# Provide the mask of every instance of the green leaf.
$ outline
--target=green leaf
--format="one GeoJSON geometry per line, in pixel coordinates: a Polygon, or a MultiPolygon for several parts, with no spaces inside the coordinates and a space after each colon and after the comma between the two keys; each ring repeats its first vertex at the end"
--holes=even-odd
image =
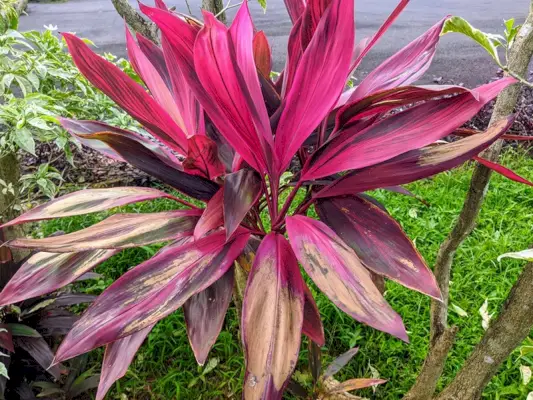
{"type": "Polygon", "coordinates": [[[507,32],[511,32],[513,28],[515,21],[515,19],[513,18],[510,19],[506,20],[505,19],[504,23],[507,32]]]}
{"type": "Polygon", "coordinates": [[[258,0],[258,2],[262,8],[265,13],[267,8],[267,4],[266,0],[258,0]]]}
{"type": "Polygon", "coordinates": [[[26,78],[16,75],[15,78],[21,90],[24,97],[26,97],[28,93],[32,93],[32,88],[31,84],[26,78]]]}
{"type": "Polygon", "coordinates": [[[33,337],[41,337],[41,335],[34,329],[28,326],[23,324],[13,323],[8,323],[7,325],[12,335],[12,336],[33,337]]]}
{"type": "Polygon", "coordinates": [[[4,76],[2,79],[2,83],[6,86],[4,87],[9,88],[10,87],[15,76],[11,73],[9,73],[5,75],[4,76]]]}
{"type": "Polygon", "coordinates": [[[497,47],[502,44],[498,42],[498,36],[485,33],[475,28],[463,18],[455,16],[448,19],[445,23],[441,35],[443,35],[452,32],[457,33],[461,33],[469,37],[475,41],[485,49],[491,57],[495,60],[497,64],[501,66],[501,63],[498,54],[497,47]]]}
{"type": "Polygon", "coordinates": [[[48,125],[42,118],[37,117],[29,120],[28,121],[29,124],[39,129],[46,130],[51,130],[54,128],[49,126],[48,125]]]}
{"type": "Polygon", "coordinates": [[[31,131],[26,128],[23,128],[16,131],[14,135],[14,142],[23,150],[35,156],[35,142],[31,131]]]}
{"type": "Polygon", "coordinates": [[[468,315],[468,313],[464,310],[458,306],[454,304],[452,304],[452,309],[461,317],[467,317],[468,315]]]}
{"type": "Polygon", "coordinates": [[[6,378],[6,379],[10,379],[8,375],[8,372],[6,366],[3,362],[0,362],[0,375],[6,378]]]}
{"type": "Polygon", "coordinates": [[[524,250],[519,252],[515,252],[507,253],[500,255],[497,259],[497,261],[501,261],[502,258],[511,258],[524,260],[529,261],[533,261],[533,249],[527,249],[529,250],[524,250]]]}
{"type": "Polygon", "coordinates": [[[27,78],[36,90],[39,90],[40,82],[39,78],[38,77],[35,73],[31,72],[27,75],[27,78]]]}

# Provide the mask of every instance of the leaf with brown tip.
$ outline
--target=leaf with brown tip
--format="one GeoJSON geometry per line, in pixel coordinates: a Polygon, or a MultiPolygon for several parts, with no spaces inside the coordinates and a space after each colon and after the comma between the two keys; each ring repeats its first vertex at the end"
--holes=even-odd
{"type": "Polygon", "coordinates": [[[189,340],[197,361],[199,365],[204,365],[210,350],[217,338],[221,330],[228,307],[232,297],[234,281],[234,271],[231,267],[224,275],[209,287],[193,296],[184,303],[183,307],[189,340]]]}
{"type": "Polygon", "coordinates": [[[106,394],[114,383],[125,375],[138,350],[152,329],[154,325],[152,325],[131,335],[118,340],[107,345],[102,365],[102,371],[100,375],[100,380],[96,397],[96,400],[103,400],[106,394]]]}
{"type": "Polygon", "coordinates": [[[41,239],[30,239],[18,238],[8,242],[11,247],[29,248],[58,253],[64,253],[100,249],[121,249],[141,246],[148,244],[167,241],[192,234],[201,210],[180,210],[155,213],[133,214],[116,214],[92,226],[69,234],[41,239]]]}
{"type": "Polygon", "coordinates": [[[300,215],[286,218],[287,231],[291,245],[298,259],[318,287],[342,310],[355,319],[376,329],[386,332],[403,340],[409,341],[400,316],[390,307],[372,281],[369,271],[364,267],[354,251],[343,242],[333,230],[323,223],[300,215]]]}
{"type": "Polygon", "coordinates": [[[257,173],[250,169],[242,169],[238,171],[227,175],[226,176],[224,187],[224,223],[228,237],[229,238],[237,228],[248,212],[258,199],[261,194],[261,179],[257,173]]]}
{"type": "Polygon", "coordinates": [[[258,250],[248,281],[243,303],[242,324],[242,335],[246,358],[246,371],[243,396],[246,400],[271,400],[280,399],[284,390],[297,363],[300,344],[303,319],[304,295],[303,283],[297,261],[287,241],[282,235],[271,233],[264,238],[258,250]]]}

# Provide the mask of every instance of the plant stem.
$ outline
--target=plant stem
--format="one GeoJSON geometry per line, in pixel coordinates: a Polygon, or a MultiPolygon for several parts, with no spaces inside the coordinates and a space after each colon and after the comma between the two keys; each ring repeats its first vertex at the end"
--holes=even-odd
{"type": "Polygon", "coordinates": [[[302,185],[303,181],[298,181],[298,182],[291,192],[286,200],[282,209],[280,212],[278,217],[274,223],[274,227],[277,227],[283,219],[284,215],[286,214],[290,207],[298,191],[302,185]]]}

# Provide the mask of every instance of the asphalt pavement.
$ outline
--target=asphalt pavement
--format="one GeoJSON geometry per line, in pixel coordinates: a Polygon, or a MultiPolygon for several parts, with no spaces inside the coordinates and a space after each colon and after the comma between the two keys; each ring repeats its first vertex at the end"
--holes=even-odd
{"type": "MultiPolygon", "coordinates": [[[[457,15],[467,19],[476,27],[484,31],[495,33],[503,33],[503,20],[514,17],[522,21],[528,9],[529,0],[412,0],[396,22],[382,38],[378,45],[369,53],[359,68],[359,74],[364,76],[382,61],[424,32],[446,15],[457,15]]],[[[123,21],[114,9],[110,0],[69,0],[63,3],[30,3],[27,11],[28,15],[22,16],[20,26],[22,30],[42,30],[44,25],[56,25],[59,31],[75,32],[81,36],[89,38],[98,46],[97,52],[110,52],[120,56],[126,56],[123,21]]],[[[484,83],[495,74],[497,69],[489,56],[474,43],[458,34],[451,34],[443,37],[432,65],[420,82],[429,83],[436,77],[453,80],[471,87],[484,83]]],[[[265,14],[259,4],[251,0],[250,5],[256,27],[266,32],[272,46],[275,71],[283,68],[286,51],[286,42],[292,25],[284,6],[283,0],[267,0],[267,10],[265,14]]],[[[397,4],[397,0],[356,0],[356,40],[360,40],[373,34],[397,4]]],[[[187,12],[185,0],[168,0],[167,5],[176,7],[178,11],[187,12]]],[[[189,0],[189,4],[194,15],[199,16],[201,0],[189,0]]],[[[236,10],[231,8],[228,13],[230,21],[236,10]]],[[[130,0],[131,4],[136,6],[136,0],[130,0]]],[[[145,0],[146,4],[151,4],[153,0],[145,0]]],[[[239,0],[232,0],[237,4],[239,0]]]]}

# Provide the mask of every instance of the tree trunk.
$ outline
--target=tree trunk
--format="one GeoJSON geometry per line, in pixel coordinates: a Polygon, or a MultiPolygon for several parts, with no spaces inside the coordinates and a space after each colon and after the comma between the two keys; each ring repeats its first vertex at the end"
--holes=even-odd
{"type": "Polygon", "coordinates": [[[214,14],[214,15],[218,15],[218,19],[225,24],[226,22],[226,16],[225,12],[221,12],[224,8],[223,0],[202,0],[202,8],[214,14]]]}
{"type": "Polygon", "coordinates": [[[480,399],[484,388],[497,372],[501,364],[520,343],[528,336],[533,325],[533,263],[528,263],[510,293],[497,320],[489,327],[484,336],[450,385],[438,396],[436,400],[475,400],[480,399]]]}
{"type": "Polygon", "coordinates": [[[153,42],[159,45],[158,29],[155,24],[147,20],[133,7],[129,4],[128,0],[110,0],[118,13],[134,31],[141,34],[153,42]]]}
{"type": "MultiPolygon", "coordinates": [[[[447,327],[449,288],[451,269],[456,251],[473,230],[488,188],[490,177],[492,171],[482,165],[478,164],[474,171],[464,205],[454,227],[439,249],[435,265],[434,272],[442,292],[443,302],[431,301],[431,317],[430,346],[427,357],[417,381],[408,393],[405,398],[415,400],[425,400],[431,398],[435,391],[437,382],[442,372],[447,355],[454,341],[447,340],[451,328],[447,327]],[[448,347],[446,351],[442,352],[444,343],[448,347]]],[[[523,77],[527,76],[528,66],[533,54],[533,0],[526,21],[520,30],[509,52],[508,69],[514,73],[523,77]]],[[[507,88],[498,96],[490,122],[492,124],[513,113],[520,93],[520,85],[514,85],[507,88]]],[[[498,160],[502,147],[502,141],[498,141],[480,155],[493,162],[498,160]]]]}
{"type": "MultiPolygon", "coordinates": [[[[0,178],[9,185],[10,183],[13,185],[14,195],[8,192],[4,194],[0,188],[0,224],[4,223],[18,216],[19,212],[14,207],[15,205],[19,205],[19,194],[20,164],[15,153],[8,153],[8,154],[0,158],[0,178]]],[[[15,226],[13,227],[3,228],[2,233],[6,241],[18,237],[24,236],[24,232],[21,226],[15,226]]],[[[27,251],[20,249],[11,249],[11,252],[15,261],[18,261],[25,257],[28,253],[27,251]]]]}

